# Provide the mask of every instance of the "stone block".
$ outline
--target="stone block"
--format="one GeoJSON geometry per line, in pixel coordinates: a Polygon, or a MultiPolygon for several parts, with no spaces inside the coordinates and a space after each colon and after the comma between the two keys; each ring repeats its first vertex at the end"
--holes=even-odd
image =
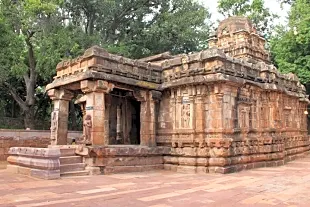
{"type": "Polygon", "coordinates": [[[177,172],[184,173],[196,173],[197,171],[197,167],[195,166],[186,166],[180,165],[178,166],[177,167],[177,172]]]}
{"type": "Polygon", "coordinates": [[[218,173],[223,174],[232,173],[237,171],[237,167],[235,166],[228,166],[226,167],[209,167],[209,173],[218,173]]]}
{"type": "Polygon", "coordinates": [[[197,164],[197,162],[196,158],[188,157],[179,157],[178,159],[179,165],[194,166],[198,165],[197,164]]]}
{"type": "Polygon", "coordinates": [[[267,161],[266,163],[266,167],[276,167],[277,166],[277,162],[275,161],[267,161]]]}
{"type": "Polygon", "coordinates": [[[19,166],[15,165],[10,165],[9,163],[6,167],[7,172],[13,173],[17,174],[18,172],[18,170],[19,166]]]}
{"type": "Polygon", "coordinates": [[[223,166],[230,165],[231,163],[231,159],[229,158],[218,158],[212,157],[210,158],[209,159],[209,166],[223,166]]]}
{"type": "Polygon", "coordinates": [[[98,158],[95,158],[94,161],[93,165],[96,166],[136,166],[149,165],[162,164],[163,162],[163,158],[162,156],[140,157],[131,156],[125,157],[119,156],[117,157],[106,157],[102,159],[98,158]]]}
{"type": "Polygon", "coordinates": [[[8,170],[16,173],[23,174],[29,176],[45,179],[56,179],[60,177],[60,163],[59,159],[60,155],[60,151],[59,148],[41,148],[19,147],[12,147],[9,151],[10,155],[7,160],[9,163],[8,170]]]}
{"type": "Polygon", "coordinates": [[[146,171],[157,170],[164,169],[163,163],[158,165],[154,165],[136,166],[109,166],[104,168],[103,171],[104,174],[124,173],[133,172],[141,172],[146,171]]]}
{"type": "Polygon", "coordinates": [[[49,179],[47,180],[54,179],[59,179],[60,177],[60,170],[45,170],[35,169],[31,169],[30,174],[30,176],[43,179],[49,179]]]}
{"type": "Polygon", "coordinates": [[[178,164],[179,163],[178,158],[179,157],[168,156],[164,156],[164,158],[163,159],[165,164],[178,164]]]}
{"type": "Polygon", "coordinates": [[[253,163],[253,168],[257,168],[266,167],[266,162],[257,162],[253,163]]]}
{"type": "Polygon", "coordinates": [[[89,175],[98,175],[102,174],[101,169],[100,171],[100,167],[93,167],[89,166],[84,169],[89,172],[89,175]]]}
{"type": "Polygon", "coordinates": [[[176,172],[177,170],[177,165],[169,164],[164,164],[164,169],[167,170],[173,171],[176,172]]]}
{"type": "Polygon", "coordinates": [[[197,166],[196,169],[196,173],[200,174],[204,174],[209,172],[209,171],[208,167],[201,166],[197,166]]]}

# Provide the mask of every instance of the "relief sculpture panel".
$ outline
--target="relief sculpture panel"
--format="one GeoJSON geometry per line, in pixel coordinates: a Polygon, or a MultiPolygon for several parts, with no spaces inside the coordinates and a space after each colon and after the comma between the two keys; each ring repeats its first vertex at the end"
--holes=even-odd
{"type": "Polygon", "coordinates": [[[91,115],[86,115],[86,116],[83,123],[83,139],[84,137],[83,142],[86,144],[91,144],[91,134],[92,124],[91,115]]]}
{"type": "Polygon", "coordinates": [[[54,142],[55,142],[56,138],[56,135],[58,127],[58,111],[53,111],[51,117],[51,128],[50,126],[51,132],[51,141],[54,142]]]}
{"type": "Polygon", "coordinates": [[[182,97],[181,110],[181,128],[191,128],[191,105],[188,97],[182,97]]]}

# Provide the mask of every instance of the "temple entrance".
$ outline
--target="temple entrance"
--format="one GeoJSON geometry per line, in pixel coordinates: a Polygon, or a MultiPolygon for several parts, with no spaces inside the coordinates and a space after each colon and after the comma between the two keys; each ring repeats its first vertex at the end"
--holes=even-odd
{"type": "Polygon", "coordinates": [[[136,101],[132,93],[132,92],[124,90],[118,89],[114,89],[111,93],[107,95],[109,99],[110,103],[108,107],[109,107],[109,144],[112,145],[118,144],[133,145],[140,145],[140,102],[136,101]]]}

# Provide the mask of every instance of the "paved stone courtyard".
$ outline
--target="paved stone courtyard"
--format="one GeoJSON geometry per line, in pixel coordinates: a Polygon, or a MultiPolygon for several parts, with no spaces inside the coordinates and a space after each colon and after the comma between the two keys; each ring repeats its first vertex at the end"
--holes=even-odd
{"type": "Polygon", "coordinates": [[[236,173],[223,175],[215,174],[187,174],[175,173],[167,171],[158,171],[138,173],[64,178],[57,180],[41,180],[20,175],[10,174],[4,170],[0,170],[0,206],[32,207],[37,206],[111,206],[115,207],[120,206],[148,207],[197,206],[294,206],[310,206],[310,155],[308,157],[294,161],[284,166],[279,167],[263,168],[236,173]]]}

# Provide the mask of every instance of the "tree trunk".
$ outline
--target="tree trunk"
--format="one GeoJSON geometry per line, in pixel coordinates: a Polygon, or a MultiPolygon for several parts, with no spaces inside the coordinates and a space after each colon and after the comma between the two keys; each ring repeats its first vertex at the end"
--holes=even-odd
{"type": "Polygon", "coordinates": [[[25,73],[23,77],[25,82],[26,94],[25,100],[22,99],[14,87],[10,84],[6,82],[5,84],[8,88],[12,96],[22,110],[23,111],[24,119],[24,124],[25,128],[27,128],[34,129],[35,125],[35,110],[34,112],[35,98],[36,75],[35,67],[36,69],[36,63],[33,46],[30,40],[31,38],[34,34],[34,32],[28,31],[23,31],[24,35],[26,35],[26,37],[25,41],[28,48],[28,52],[29,68],[27,73],[25,73]]]}
{"type": "Polygon", "coordinates": [[[27,109],[24,113],[24,125],[27,130],[27,128],[31,129],[35,129],[35,122],[34,111],[34,107],[28,107],[28,111],[27,109]]]}

